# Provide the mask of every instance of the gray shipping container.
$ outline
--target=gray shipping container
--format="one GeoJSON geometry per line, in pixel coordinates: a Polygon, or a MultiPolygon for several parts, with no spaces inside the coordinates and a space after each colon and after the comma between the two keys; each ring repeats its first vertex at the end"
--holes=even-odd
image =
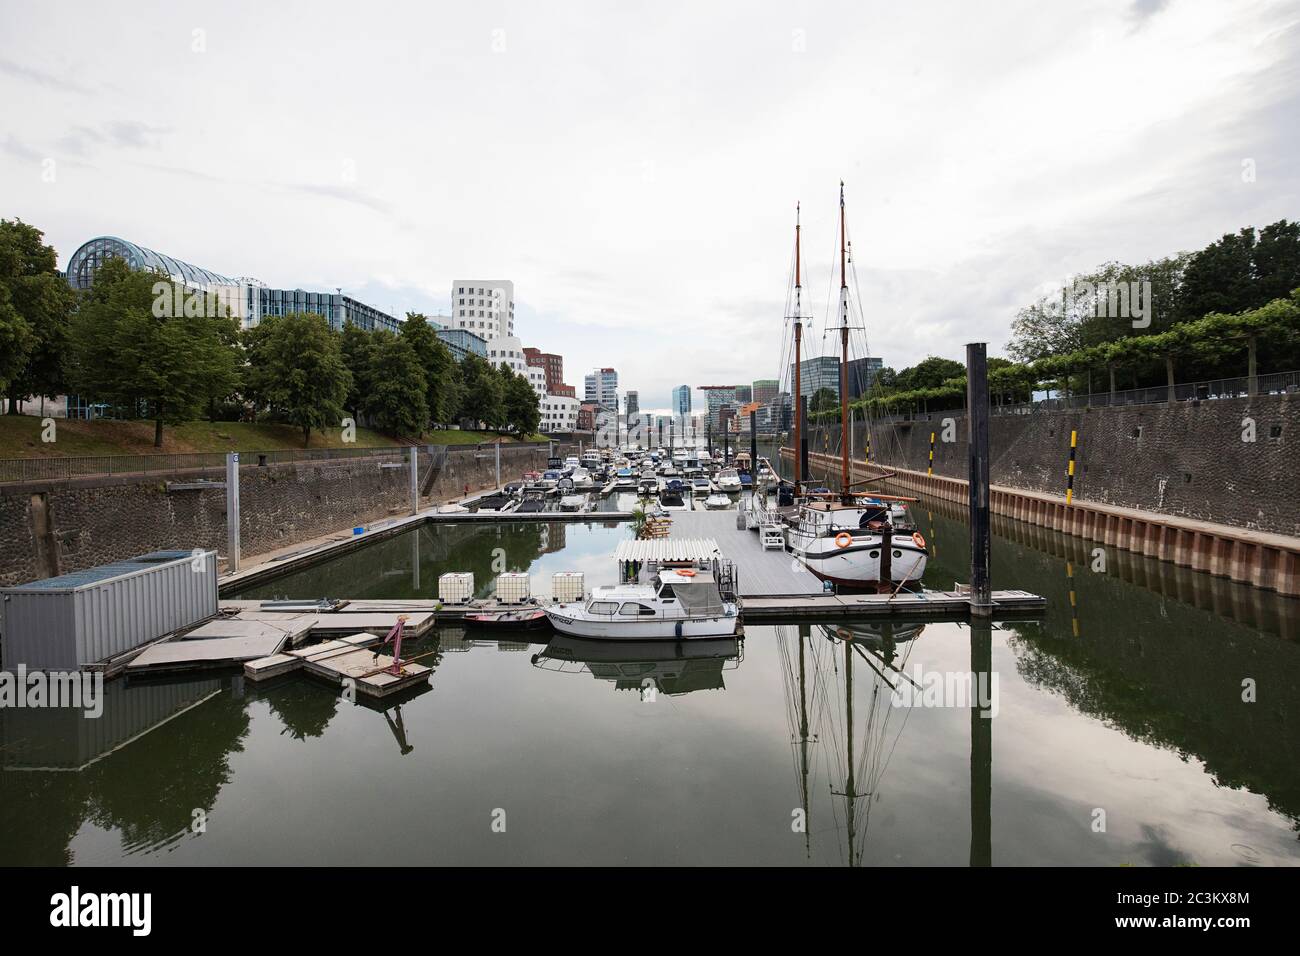
{"type": "Polygon", "coordinates": [[[109,659],[215,614],[218,607],[216,551],[162,551],[0,590],[0,663],[7,671],[24,664],[30,670],[73,670],[109,659]]]}

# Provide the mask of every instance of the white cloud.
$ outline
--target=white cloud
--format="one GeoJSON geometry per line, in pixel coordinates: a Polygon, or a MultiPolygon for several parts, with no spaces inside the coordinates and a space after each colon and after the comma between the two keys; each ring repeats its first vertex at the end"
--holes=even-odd
{"type": "Polygon", "coordinates": [[[591,366],[613,364],[646,406],[666,406],[672,385],[778,375],[794,201],[803,200],[809,310],[822,317],[831,285],[837,182],[844,177],[871,349],[898,369],[933,353],[955,356],[969,339],[1002,347],[1013,312],[1041,284],[1114,258],[1143,260],[1202,245],[1223,232],[1296,214],[1294,150],[1297,9],[1294,3],[1089,2],[1064,9],[1019,0],[997,4],[746,4],[409,5],[134,4],[127,24],[120,8],[10,7],[0,49],[0,86],[10,133],[0,157],[0,213],[39,224],[65,257],[91,235],[116,234],[227,274],[255,275],[277,285],[360,290],[382,308],[445,311],[451,278],[469,273],[508,276],[516,282],[521,336],[564,357],[572,384],[591,366]],[[1242,157],[1259,160],[1259,181],[1247,187],[1238,176],[1242,157]],[[44,185],[36,156],[59,160],[58,181],[44,185]],[[54,50],[53,67],[30,51],[54,50]]]}

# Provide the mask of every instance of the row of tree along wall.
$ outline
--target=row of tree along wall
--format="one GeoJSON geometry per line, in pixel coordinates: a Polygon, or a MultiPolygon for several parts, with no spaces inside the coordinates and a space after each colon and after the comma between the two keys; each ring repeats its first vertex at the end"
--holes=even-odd
{"type": "MultiPolygon", "coordinates": [[[[214,549],[224,558],[227,548],[225,487],[194,487],[205,481],[224,482],[223,469],[190,469],[169,473],[99,476],[0,485],[0,586],[12,585],[164,549],[214,549]]],[[[407,511],[411,508],[409,466],[400,456],[375,456],[266,465],[244,464],[240,471],[241,554],[245,562],[257,555],[407,511]]],[[[496,452],[490,445],[419,451],[419,477],[425,507],[496,486],[496,452]]],[[[546,468],[547,446],[501,445],[500,454],[501,481],[515,480],[525,471],[546,468]]]]}
{"type": "MultiPolygon", "coordinates": [[[[1300,495],[1296,492],[1300,469],[1300,396],[1275,395],[1247,398],[1017,415],[992,415],[990,422],[991,482],[996,485],[1064,496],[1072,432],[1077,433],[1074,498],[1291,536],[1300,535],[1300,495]]],[[[955,410],[908,422],[854,424],[851,446],[854,461],[865,460],[869,435],[871,463],[927,472],[933,434],[933,474],[964,479],[969,472],[965,414],[955,410]]],[[[840,429],[835,425],[811,428],[810,452],[838,455],[840,429]]],[[[812,468],[816,476],[830,475],[831,487],[838,487],[838,468],[821,462],[812,468]]]]}

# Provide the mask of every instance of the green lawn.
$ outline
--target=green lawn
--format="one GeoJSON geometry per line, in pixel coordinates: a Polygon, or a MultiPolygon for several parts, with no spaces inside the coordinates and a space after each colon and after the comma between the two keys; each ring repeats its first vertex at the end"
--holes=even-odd
{"type": "MultiPolygon", "coordinates": [[[[222,422],[197,421],[164,427],[163,448],[153,447],[154,425],[151,421],[92,421],[55,419],[55,442],[42,442],[41,418],[34,416],[0,415],[0,458],[22,458],[228,451],[263,451],[303,448],[301,432],[292,426],[268,423],[222,422]]],[[[383,447],[398,444],[392,437],[376,431],[357,427],[353,444],[343,445],[340,428],[312,433],[310,447],[383,447]]],[[[514,442],[515,438],[499,436],[493,432],[448,430],[428,433],[423,438],[426,443],[447,445],[497,441],[514,442]]],[[[546,440],[538,434],[529,440],[546,440]]]]}

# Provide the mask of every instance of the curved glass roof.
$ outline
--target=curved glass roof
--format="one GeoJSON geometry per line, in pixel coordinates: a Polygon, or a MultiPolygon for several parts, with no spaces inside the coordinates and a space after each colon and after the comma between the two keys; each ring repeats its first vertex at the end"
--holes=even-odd
{"type": "Polygon", "coordinates": [[[218,285],[233,286],[238,284],[236,280],[154,251],[117,237],[105,236],[92,239],[77,249],[69,260],[67,270],[68,281],[77,289],[86,289],[92,285],[95,271],[104,260],[111,257],[123,258],[134,270],[157,270],[191,287],[206,288],[218,285]]]}

